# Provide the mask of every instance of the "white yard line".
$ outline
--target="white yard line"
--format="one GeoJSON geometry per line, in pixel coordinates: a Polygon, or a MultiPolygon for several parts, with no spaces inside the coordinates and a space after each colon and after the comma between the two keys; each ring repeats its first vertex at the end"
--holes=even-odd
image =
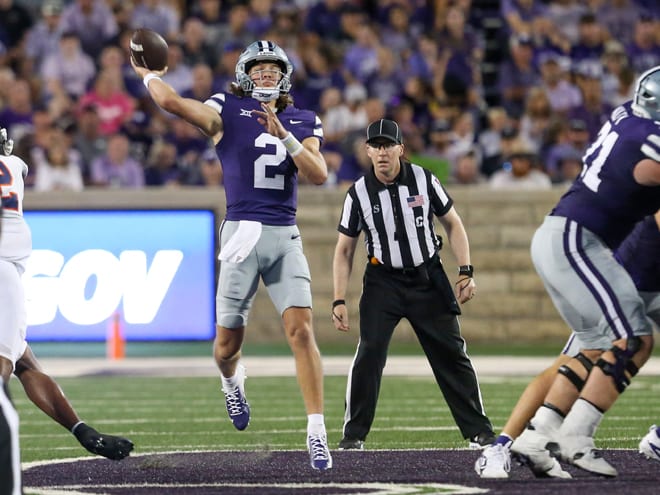
{"type": "MultiPolygon", "coordinates": [[[[166,376],[193,376],[212,377],[219,375],[212,357],[139,357],[114,360],[102,358],[42,358],[40,361],[46,372],[56,377],[69,377],[89,375],[118,374],[166,376]]],[[[472,362],[479,376],[508,376],[535,375],[552,362],[552,357],[482,356],[484,357],[472,357],[472,362]]],[[[270,357],[256,356],[242,358],[249,376],[295,376],[294,360],[290,357],[270,357]]],[[[431,370],[425,358],[412,356],[392,356],[388,358],[384,374],[392,376],[431,376],[431,370]]],[[[323,358],[324,372],[327,376],[346,376],[350,367],[352,356],[341,357],[331,356],[323,358]]],[[[640,371],[640,375],[660,375],[660,357],[653,357],[640,371]]]]}

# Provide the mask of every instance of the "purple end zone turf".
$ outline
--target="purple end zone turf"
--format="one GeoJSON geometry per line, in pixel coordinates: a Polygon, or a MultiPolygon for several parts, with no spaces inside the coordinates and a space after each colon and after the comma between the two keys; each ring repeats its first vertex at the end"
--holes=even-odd
{"type": "MultiPolygon", "coordinates": [[[[638,495],[657,493],[660,480],[660,465],[631,450],[604,451],[604,455],[619,471],[619,477],[610,479],[595,476],[570,466],[566,468],[573,476],[574,480],[536,479],[528,469],[514,463],[509,480],[480,480],[472,467],[480,452],[472,450],[394,451],[333,451],[334,466],[329,472],[319,472],[311,469],[307,452],[302,451],[224,452],[136,455],[117,462],[96,458],[31,467],[23,472],[25,488],[54,489],[90,493],[145,495],[199,495],[214,494],[305,495],[386,493],[376,483],[415,485],[431,485],[446,484],[485,489],[489,494],[582,495],[588,494],[609,495],[628,493],[638,495]]],[[[444,491],[441,493],[460,493],[460,491],[444,491]]],[[[435,493],[431,490],[422,493],[435,493]]]]}

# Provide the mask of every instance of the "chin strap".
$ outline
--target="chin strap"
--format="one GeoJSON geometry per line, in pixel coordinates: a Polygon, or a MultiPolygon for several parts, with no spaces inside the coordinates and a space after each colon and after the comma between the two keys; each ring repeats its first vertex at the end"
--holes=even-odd
{"type": "Polygon", "coordinates": [[[277,88],[273,88],[255,87],[251,92],[251,96],[258,101],[267,102],[275,100],[279,97],[281,91],[277,88]]]}

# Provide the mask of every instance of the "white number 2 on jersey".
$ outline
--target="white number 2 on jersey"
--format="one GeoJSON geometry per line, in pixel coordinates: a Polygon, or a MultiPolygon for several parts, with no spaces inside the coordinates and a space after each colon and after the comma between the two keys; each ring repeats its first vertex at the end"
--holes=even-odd
{"type": "Polygon", "coordinates": [[[274,145],[276,150],[273,154],[261,154],[258,159],[254,162],[254,188],[284,190],[284,174],[276,174],[271,177],[267,176],[266,173],[268,167],[278,167],[286,158],[287,152],[280,140],[280,139],[268,133],[262,133],[255,139],[255,146],[259,148],[266,148],[267,145],[274,145]]]}
{"type": "Polygon", "coordinates": [[[601,181],[599,176],[604,165],[614,145],[619,138],[619,134],[611,130],[611,124],[608,120],[603,126],[600,131],[597,139],[586,151],[583,157],[584,166],[581,175],[583,183],[592,191],[597,192],[601,181]]]}

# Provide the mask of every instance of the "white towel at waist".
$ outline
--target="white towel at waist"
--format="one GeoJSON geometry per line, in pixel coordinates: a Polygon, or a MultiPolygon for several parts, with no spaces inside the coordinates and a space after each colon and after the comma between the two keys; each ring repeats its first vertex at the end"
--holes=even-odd
{"type": "Polygon", "coordinates": [[[246,259],[256,244],[260,237],[262,229],[262,225],[260,222],[243,220],[239,222],[237,230],[232,235],[221,250],[218,260],[235,263],[240,263],[246,259]]]}

